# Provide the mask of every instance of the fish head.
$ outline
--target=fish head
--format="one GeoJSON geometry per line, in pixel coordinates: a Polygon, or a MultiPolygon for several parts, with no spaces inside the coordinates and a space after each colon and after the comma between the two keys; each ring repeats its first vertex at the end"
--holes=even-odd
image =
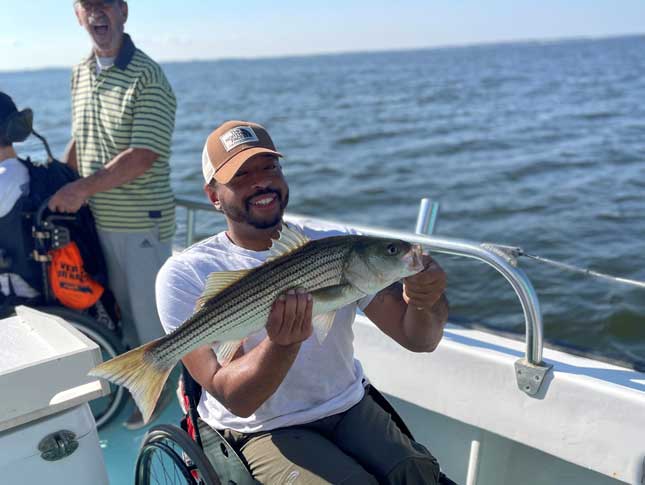
{"type": "Polygon", "coordinates": [[[421,247],[402,240],[359,236],[351,250],[344,271],[344,277],[351,284],[366,294],[372,294],[403,278],[420,272],[423,268],[421,256],[421,247]]]}

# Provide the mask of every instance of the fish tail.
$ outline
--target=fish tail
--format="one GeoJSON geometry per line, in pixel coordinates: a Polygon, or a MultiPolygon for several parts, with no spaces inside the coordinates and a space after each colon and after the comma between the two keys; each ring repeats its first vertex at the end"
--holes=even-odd
{"type": "Polygon", "coordinates": [[[148,422],[154,410],[165,383],[176,362],[162,360],[155,356],[155,350],[163,338],[148,343],[127,352],[105,362],[90,370],[89,375],[106,379],[116,384],[124,386],[129,390],[143,416],[144,422],[148,422]]]}

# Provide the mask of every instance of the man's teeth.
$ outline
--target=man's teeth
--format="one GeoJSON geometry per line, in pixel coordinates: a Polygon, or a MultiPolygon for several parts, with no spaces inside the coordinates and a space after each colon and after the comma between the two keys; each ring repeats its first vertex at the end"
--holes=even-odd
{"type": "Polygon", "coordinates": [[[258,205],[265,206],[271,203],[274,199],[274,197],[273,196],[269,197],[263,198],[253,202],[252,204],[254,205],[258,205]]]}

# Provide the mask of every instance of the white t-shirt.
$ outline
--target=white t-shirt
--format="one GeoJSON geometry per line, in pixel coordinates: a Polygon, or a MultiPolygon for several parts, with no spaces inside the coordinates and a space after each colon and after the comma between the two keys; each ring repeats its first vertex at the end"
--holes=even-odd
{"type": "Polygon", "coordinates": [[[0,162],[0,217],[3,217],[10,212],[20,197],[29,193],[29,174],[27,169],[22,163],[15,159],[10,159],[0,162]]]}
{"type": "MultiPolygon", "coordinates": [[[[360,362],[354,358],[353,340],[354,336],[352,327],[357,307],[364,309],[373,297],[367,296],[358,302],[339,309],[330,332],[321,346],[313,335],[303,343],[296,359],[278,390],[249,418],[235,416],[212,396],[203,391],[198,408],[201,418],[216,429],[228,428],[245,433],[255,432],[311,422],[349,409],[364,396],[363,372],[360,362]]],[[[160,319],[166,332],[170,333],[192,315],[197,300],[201,295],[207,277],[213,272],[253,268],[263,263],[270,252],[247,250],[233,244],[223,232],[196,244],[169,259],[160,270],[156,282],[156,297],[160,319]]],[[[315,226],[311,223],[304,226],[289,224],[294,228],[301,231],[312,240],[352,232],[341,226],[315,226]]],[[[245,338],[243,345],[245,353],[258,345],[267,335],[263,329],[245,338]]]]}
{"type": "Polygon", "coordinates": [[[96,56],[96,74],[98,75],[104,70],[111,68],[114,64],[116,57],[104,57],[96,56]]]}

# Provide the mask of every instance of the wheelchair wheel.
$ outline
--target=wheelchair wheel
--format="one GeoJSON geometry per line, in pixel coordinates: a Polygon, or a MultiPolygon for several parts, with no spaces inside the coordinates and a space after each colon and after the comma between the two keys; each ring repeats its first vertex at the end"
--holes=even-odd
{"type": "Polygon", "coordinates": [[[180,428],[170,425],[159,425],[151,428],[147,433],[142,444],[136,465],[135,474],[135,485],[165,484],[200,485],[220,485],[221,483],[215,471],[199,446],[180,428]]]}
{"type": "MultiPolygon", "coordinates": [[[[99,346],[104,362],[124,352],[124,348],[120,341],[107,329],[103,327],[92,318],[76,311],[63,307],[39,307],[38,310],[61,317],[70,323],[99,346]]],[[[110,383],[111,394],[91,401],[90,406],[97,425],[99,429],[106,424],[119,413],[123,406],[127,402],[128,396],[124,388],[110,383]]]]}

